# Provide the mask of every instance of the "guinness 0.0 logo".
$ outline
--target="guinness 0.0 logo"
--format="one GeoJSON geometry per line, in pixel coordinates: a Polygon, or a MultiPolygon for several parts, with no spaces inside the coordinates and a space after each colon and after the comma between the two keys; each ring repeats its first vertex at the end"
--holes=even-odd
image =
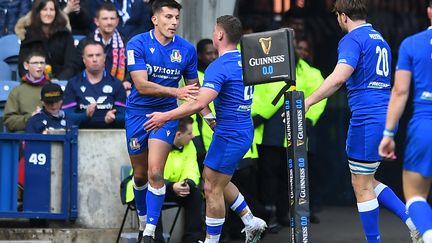
{"type": "Polygon", "coordinates": [[[272,42],[272,37],[269,37],[265,38],[260,38],[259,41],[260,45],[261,43],[261,47],[263,51],[266,55],[268,55],[270,51],[272,42]]]}

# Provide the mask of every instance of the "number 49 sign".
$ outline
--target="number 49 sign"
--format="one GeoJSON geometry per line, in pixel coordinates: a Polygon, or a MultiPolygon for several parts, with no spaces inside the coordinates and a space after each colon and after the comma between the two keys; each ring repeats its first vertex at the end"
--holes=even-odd
{"type": "Polygon", "coordinates": [[[50,190],[51,168],[51,145],[49,142],[27,141],[25,148],[25,172],[24,195],[25,200],[24,203],[24,211],[50,211],[50,190]]]}

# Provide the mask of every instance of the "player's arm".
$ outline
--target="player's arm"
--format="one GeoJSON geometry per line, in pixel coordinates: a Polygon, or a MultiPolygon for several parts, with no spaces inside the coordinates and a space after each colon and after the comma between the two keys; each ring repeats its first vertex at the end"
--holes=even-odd
{"type": "Polygon", "coordinates": [[[409,96],[410,85],[411,77],[411,72],[406,70],[399,70],[395,72],[395,82],[393,87],[389,104],[388,109],[386,123],[386,129],[395,130],[398,122],[403,113],[407,101],[409,96]]]}
{"type": "Polygon", "coordinates": [[[131,77],[137,90],[140,94],[145,95],[161,97],[173,97],[184,100],[189,98],[193,98],[193,97],[198,91],[199,87],[194,84],[190,85],[180,88],[168,87],[152,82],[148,80],[148,75],[146,70],[136,70],[130,72],[131,77]]]}
{"type": "Polygon", "coordinates": [[[411,72],[406,70],[398,70],[395,74],[395,82],[392,91],[391,97],[389,103],[385,128],[382,139],[379,146],[379,154],[383,157],[390,160],[396,159],[395,148],[395,143],[394,139],[395,131],[397,124],[404,111],[407,100],[409,96],[410,84],[411,76],[411,72]]]}
{"type": "MultiPolygon", "coordinates": [[[[215,119],[215,117],[212,112],[208,104],[207,106],[203,108],[203,109],[199,111],[199,114],[204,118],[209,117],[211,119],[215,119]]],[[[191,85],[196,84],[199,88],[200,86],[198,78],[194,78],[196,79],[188,79],[186,82],[187,85],[191,85]]]]}
{"type": "Polygon", "coordinates": [[[163,113],[157,112],[152,113],[148,115],[151,119],[144,124],[145,129],[148,131],[162,127],[165,122],[170,120],[174,120],[197,113],[199,111],[203,110],[209,103],[215,99],[218,94],[215,90],[208,88],[202,87],[199,92],[195,99],[191,99],[181,105],[175,109],[163,113]]]}
{"type": "Polygon", "coordinates": [[[337,64],[334,70],[324,81],[317,90],[310,95],[305,101],[306,110],[311,106],[328,97],[335,93],[346,81],[351,76],[355,69],[350,65],[341,63],[342,64],[337,64]]]}

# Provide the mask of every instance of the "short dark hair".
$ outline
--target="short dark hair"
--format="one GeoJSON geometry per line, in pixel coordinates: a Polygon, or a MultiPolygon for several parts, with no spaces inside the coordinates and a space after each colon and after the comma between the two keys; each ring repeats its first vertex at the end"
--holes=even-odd
{"type": "Polygon", "coordinates": [[[336,0],[333,11],[340,14],[343,13],[348,16],[351,20],[355,21],[356,20],[365,20],[367,16],[367,5],[366,0],[336,0]]]}
{"type": "Polygon", "coordinates": [[[205,38],[207,39],[202,39],[198,41],[197,46],[197,53],[202,53],[204,50],[205,46],[211,44],[209,45],[213,45],[213,43],[211,39],[209,39],[205,38]]]}
{"type": "Polygon", "coordinates": [[[87,46],[92,45],[97,45],[101,46],[105,53],[105,46],[100,42],[93,39],[86,39],[83,44],[82,53],[84,56],[84,51],[87,46]]]}
{"type": "Polygon", "coordinates": [[[183,6],[176,1],[174,0],[155,0],[152,5],[152,10],[153,14],[154,14],[158,12],[164,7],[174,8],[179,10],[180,11],[182,7],[183,6]]]}
{"type": "Polygon", "coordinates": [[[99,18],[100,11],[104,10],[112,12],[110,11],[112,11],[116,13],[117,18],[119,17],[118,14],[117,10],[114,4],[110,2],[105,2],[101,4],[96,10],[95,17],[98,18],[99,18]]]}
{"type": "Polygon", "coordinates": [[[185,132],[187,129],[187,125],[192,124],[194,120],[190,117],[189,116],[179,119],[178,131],[181,132],[185,132]]]}
{"type": "Polygon", "coordinates": [[[232,43],[238,43],[242,35],[242,26],[241,22],[237,17],[230,15],[225,15],[217,18],[216,22],[218,26],[220,26],[225,32],[229,41],[232,43]]]}
{"type": "Polygon", "coordinates": [[[44,57],[42,58],[46,59],[46,55],[44,51],[37,49],[36,50],[32,50],[25,56],[24,61],[28,63],[31,58],[36,56],[40,57],[44,57]]]}

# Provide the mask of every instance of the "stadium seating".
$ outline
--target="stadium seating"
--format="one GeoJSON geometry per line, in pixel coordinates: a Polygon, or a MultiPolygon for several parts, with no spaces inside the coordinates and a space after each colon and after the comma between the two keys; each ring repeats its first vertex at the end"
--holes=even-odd
{"type": "Polygon", "coordinates": [[[0,60],[0,80],[10,80],[12,75],[11,70],[8,64],[3,61],[0,60]]]}
{"type": "Polygon", "coordinates": [[[12,80],[14,80],[19,81],[20,77],[19,78],[18,65],[18,58],[20,47],[20,42],[15,34],[11,34],[0,38],[0,61],[3,61],[7,63],[10,67],[12,74],[12,80]]]}
{"type": "Polygon", "coordinates": [[[4,131],[3,120],[4,109],[8,96],[12,89],[19,85],[20,83],[15,81],[5,80],[0,80],[0,132],[2,132],[4,131]]]}

